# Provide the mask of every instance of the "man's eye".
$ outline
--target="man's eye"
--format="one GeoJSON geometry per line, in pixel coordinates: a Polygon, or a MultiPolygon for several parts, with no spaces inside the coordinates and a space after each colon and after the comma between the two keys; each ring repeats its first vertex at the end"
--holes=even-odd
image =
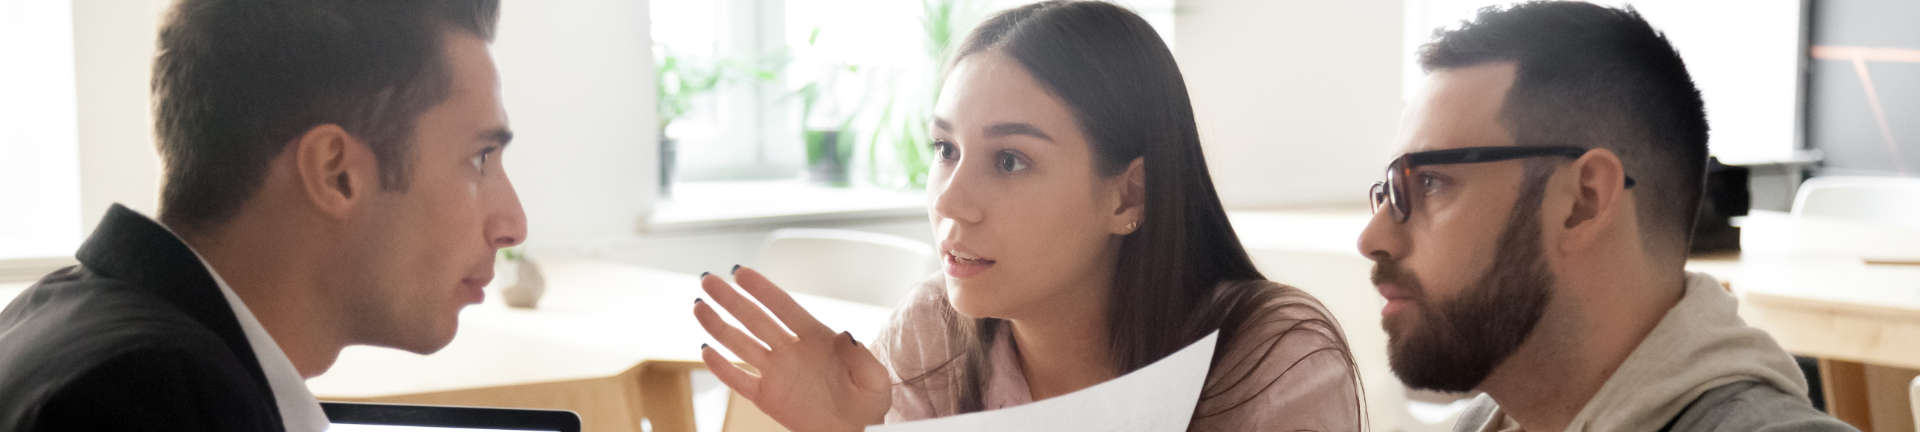
{"type": "Polygon", "coordinates": [[[1417,175],[1420,187],[1423,193],[1427,194],[1431,194],[1437,189],[1444,185],[1444,181],[1432,175],[1423,173],[1417,175]]]}
{"type": "Polygon", "coordinates": [[[483,174],[486,172],[486,166],[491,159],[491,155],[495,152],[495,148],[490,147],[473,156],[471,160],[474,166],[474,168],[483,174]]]}

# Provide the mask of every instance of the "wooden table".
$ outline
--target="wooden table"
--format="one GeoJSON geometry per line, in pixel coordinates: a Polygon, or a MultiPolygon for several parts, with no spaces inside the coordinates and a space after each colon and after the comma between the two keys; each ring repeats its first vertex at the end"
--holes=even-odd
{"type": "MultiPolygon", "coordinates": [[[[698,346],[711,342],[691,315],[692,300],[701,296],[696,277],[604,261],[578,260],[541,263],[549,288],[537,309],[513,309],[497,301],[498,294],[490,291],[488,302],[464,310],[456,339],[439,353],[424,356],[383,348],[349,347],[327,373],[308,381],[310,389],[323,400],[331,400],[566,409],[580,413],[588,431],[640,431],[644,420],[656,431],[693,431],[689,371],[700,369],[698,346]]],[[[796,299],[832,328],[848,330],[863,340],[871,340],[884,326],[890,312],[885,308],[795,293],[796,299]]]]}
{"type": "Polygon", "coordinates": [[[1906,384],[1920,371],[1920,240],[1920,233],[1814,219],[1795,218],[1780,212],[1756,212],[1743,222],[1742,253],[1697,257],[1689,261],[1689,269],[1712,274],[1728,283],[1741,298],[1741,316],[1754,326],[1766,330],[1792,353],[1821,358],[1823,391],[1832,414],[1864,430],[1914,430],[1906,384]],[[1913,260],[1914,264],[1894,264],[1913,260]]]}

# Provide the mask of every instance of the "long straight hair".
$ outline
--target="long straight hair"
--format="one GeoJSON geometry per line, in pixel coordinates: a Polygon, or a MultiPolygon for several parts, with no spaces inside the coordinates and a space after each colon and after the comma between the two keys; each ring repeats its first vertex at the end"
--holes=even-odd
{"type": "MultiPolygon", "coordinates": [[[[1013,8],[988,18],[970,33],[946,65],[947,71],[969,56],[994,50],[1016,60],[1044,86],[1067,105],[1091,143],[1098,174],[1109,177],[1122,174],[1133,160],[1142,159],[1145,170],[1144,216],[1137,231],[1122,238],[1107,313],[1112,366],[1124,374],[1156,361],[1218,328],[1222,331],[1221,345],[1235,338],[1234,329],[1276,297],[1255,267],[1232,228],[1208,173],[1186,85],[1170,50],[1148,23],[1127,9],[1103,2],[1054,0],[1013,8]]],[[[957,367],[959,413],[983,410],[982,393],[989,348],[1004,320],[961,316],[949,303],[942,309],[956,356],[907,381],[918,382],[948,368],[957,367]]],[[[1302,324],[1322,332],[1338,326],[1318,319],[1320,325],[1302,324]]],[[[1332,336],[1344,348],[1345,340],[1335,329],[1332,336]]]]}

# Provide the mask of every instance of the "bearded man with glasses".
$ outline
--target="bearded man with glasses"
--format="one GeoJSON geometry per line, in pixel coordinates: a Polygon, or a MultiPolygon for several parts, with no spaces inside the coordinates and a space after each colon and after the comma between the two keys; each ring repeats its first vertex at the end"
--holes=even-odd
{"type": "Polygon", "coordinates": [[[1441,34],[1419,53],[1427,86],[1404,116],[1400,156],[1389,164],[1385,179],[1369,189],[1375,214],[1358,241],[1359,251],[1376,263],[1371,279],[1387,303],[1382,312],[1393,372],[1409,387],[1450,392],[1483,391],[1456,426],[1458,431],[1852,430],[1810,407],[1805,379],[1788,354],[1764,332],[1746,325],[1736,314],[1737,301],[1711,277],[1684,271],[1690,233],[1704,178],[1708,129],[1701,98],[1677,51],[1635,11],[1575,2],[1553,2],[1484,9],[1473,21],[1441,34]]]}

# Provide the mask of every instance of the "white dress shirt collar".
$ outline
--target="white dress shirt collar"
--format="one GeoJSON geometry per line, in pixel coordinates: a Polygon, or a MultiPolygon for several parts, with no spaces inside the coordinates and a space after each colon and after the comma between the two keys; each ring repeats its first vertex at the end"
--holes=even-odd
{"type": "MultiPolygon", "coordinates": [[[[216,283],[238,322],[268,382],[286,431],[291,432],[318,432],[327,430],[330,424],[318,401],[306,386],[305,381],[276,342],[222,277],[199,252],[187,244],[188,249],[194,253],[197,260],[203,264],[216,283]]],[[[184,244],[187,243],[179,235],[165,228],[184,244]]]]}

